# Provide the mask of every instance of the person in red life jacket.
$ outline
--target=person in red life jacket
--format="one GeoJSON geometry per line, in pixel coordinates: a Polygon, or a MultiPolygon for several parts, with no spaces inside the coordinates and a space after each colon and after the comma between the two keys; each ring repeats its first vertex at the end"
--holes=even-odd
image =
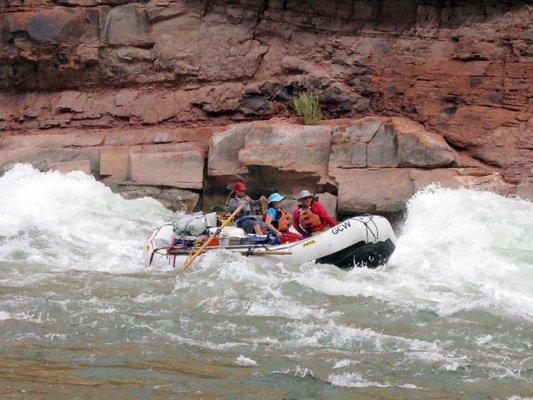
{"type": "Polygon", "coordinates": [[[306,237],[325,230],[329,227],[333,227],[337,225],[337,222],[328,214],[323,205],[318,202],[314,195],[307,190],[302,190],[299,195],[298,200],[299,204],[293,211],[293,221],[295,229],[301,234],[306,237]]]}
{"type": "Polygon", "coordinates": [[[280,243],[294,242],[303,239],[299,234],[289,231],[292,221],[292,215],[282,208],[281,201],[285,198],[278,193],[274,193],[269,196],[268,201],[269,203],[267,208],[263,215],[263,220],[268,228],[275,233],[280,243]]]}
{"type": "Polygon", "coordinates": [[[258,235],[264,235],[267,231],[267,227],[260,217],[252,215],[252,206],[257,206],[266,201],[264,196],[257,200],[253,200],[245,193],[247,189],[245,184],[242,182],[236,182],[233,189],[233,194],[230,199],[229,204],[230,211],[233,212],[244,202],[245,204],[239,213],[235,218],[236,226],[242,229],[247,233],[254,233],[258,235]]]}

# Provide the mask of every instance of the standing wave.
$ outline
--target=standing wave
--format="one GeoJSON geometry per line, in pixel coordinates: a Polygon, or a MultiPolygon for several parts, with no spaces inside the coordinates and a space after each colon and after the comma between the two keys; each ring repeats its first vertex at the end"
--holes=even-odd
{"type": "Polygon", "coordinates": [[[466,189],[449,189],[431,186],[413,195],[408,204],[407,218],[397,242],[397,247],[388,265],[375,271],[360,269],[351,270],[344,279],[315,274],[301,278],[303,283],[331,295],[356,296],[360,295],[378,298],[397,304],[432,310],[441,315],[450,315],[460,310],[479,309],[496,310],[533,319],[533,204],[524,200],[503,197],[491,192],[466,189]]]}
{"type": "Polygon", "coordinates": [[[92,177],[79,171],[63,174],[56,171],[40,172],[29,165],[17,164],[0,178],[0,261],[9,263],[38,264],[56,270],[68,269],[91,270],[114,272],[130,272],[142,269],[142,243],[153,226],[169,218],[173,214],[152,198],[126,200],[92,177]]]}

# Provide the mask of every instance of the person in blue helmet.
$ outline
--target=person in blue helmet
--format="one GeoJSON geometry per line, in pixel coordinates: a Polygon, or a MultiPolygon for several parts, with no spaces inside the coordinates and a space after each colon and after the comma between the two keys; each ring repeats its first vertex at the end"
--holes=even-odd
{"type": "Polygon", "coordinates": [[[292,216],[290,213],[283,209],[281,203],[285,198],[278,193],[272,193],[268,199],[268,206],[263,215],[263,221],[269,230],[275,233],[280,243],[290,242],[300,240],[302,237],[296,233],[288,232],[292,223],[292,216]]]}

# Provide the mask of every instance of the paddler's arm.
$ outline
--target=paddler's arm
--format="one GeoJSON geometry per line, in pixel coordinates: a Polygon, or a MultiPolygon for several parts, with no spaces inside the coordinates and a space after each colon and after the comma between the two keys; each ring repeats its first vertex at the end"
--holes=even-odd
{"type": "Polygon", "coordinates": [[[232,197],[230,200],[229,204],[230,212],[232,212],[236,210],[239,206],[240,204],[238,200],[236,198],[232,197]]]}
{"type": "Polygon", "coordinates": [[[250,205],[255,207],[261,204],[267,200],[265,196],[261,196],[259,199],[255,200],[254,200],[248,196],[246,196],[245,199],[250,205]]]}
{"type": "Polygon", "coordinates": [[[309,236],[309,234],[302,229],[299,223],[300,213],[299,209],[297,206],[293,211],[293,225],[296,230],[303,236],[309,236]]]}
{"type": "Polygon", "coordinates": [[[314,203],[314,204],[316,212],[319,214],[323,221],[331,227],[337,226],[337,222],[330,216],[329,215],[321,203],[317,202],[314,203]]]}
{"type": "Polygon", "coordinates": [[[273,216],[267,211],[265,218],[265,225],[271,230],[279,237],[283,236],[282,235],[282,233],[272,225],[273,216]]]}

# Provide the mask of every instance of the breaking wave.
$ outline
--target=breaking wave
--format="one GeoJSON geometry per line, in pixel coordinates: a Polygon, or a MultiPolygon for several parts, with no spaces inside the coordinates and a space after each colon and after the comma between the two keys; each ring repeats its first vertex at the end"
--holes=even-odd
{"type": "Polygon", "coordinates": [[[152,198],[126,200],[92,177],[78,171],[62,174],[56,171],[40,172],[28,165],[18,164],[0,178],[0,260],[28,264],[40,264],[55,269],[73,269],[115,272],[129,272],[142,269],[141,256],[141,245],[151,228],[173,214],[152,198]]]}

